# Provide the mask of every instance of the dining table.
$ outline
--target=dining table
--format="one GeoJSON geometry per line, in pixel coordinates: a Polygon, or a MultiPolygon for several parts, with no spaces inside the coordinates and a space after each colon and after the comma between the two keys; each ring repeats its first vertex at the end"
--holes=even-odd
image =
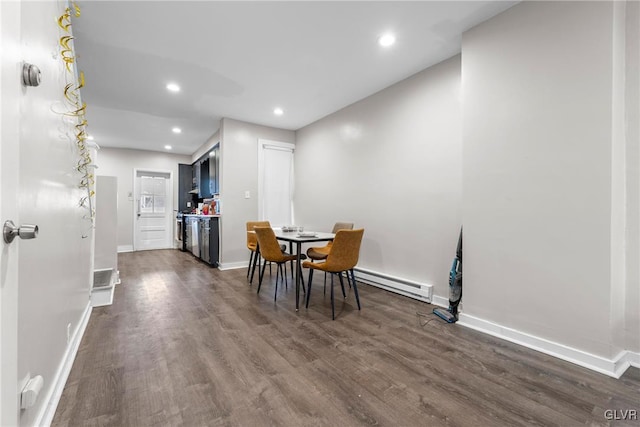
{"type": "MultiPolygon", "coordinates": [[[[299,311],[299,300],[301,277],[302,244],[318,242],[326,242],[334,240],[336,234],[327,232],[301,231],[285,231],[280,228],[273,228],[277,240],[285,242],[289,242],[291,251],[293,243],[296,245],[296,272],[295,276],[296,302],[296,311],[299,311]]],[[[256,251],[259,255],[259,244],[256,251]]]]}

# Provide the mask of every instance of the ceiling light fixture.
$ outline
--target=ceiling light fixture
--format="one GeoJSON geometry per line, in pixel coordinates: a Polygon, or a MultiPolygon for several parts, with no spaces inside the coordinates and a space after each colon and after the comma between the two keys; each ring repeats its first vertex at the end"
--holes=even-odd
{"type": "Polygon", "coordinates": [[[167,150],[171,150],[172,148],[172,146],[170,145],[166,145],[163,147],[167,150]]]}
{"type": "Polygon", "coordinates": [[[283,115],[284,111],[283,112],[282,108],[276,107],[278,108],[275,108],[273,112],[274,112],[274,114],[279,116],[283,115]]]}
{"type": "Polygon", "coordinates": [[[172,132],[176,134],[180,134],[182,132],[181,128],[175,127],[173,129],[172,127],[172,132]]]}
{"type": "Polygon", "coordinates": [[[166,89],[170,91],[171,92],[179,92],[180,90],[180,86],[174,83],[170,83],[166,85],[166,89]]]}
{"type": "Polygon", "coordinates": [[[379,37],[378,42],[381,45],[379,46],[388,47],[394,44],[396,39],[394,35],[390,33],[388,33],[379,37]]]}

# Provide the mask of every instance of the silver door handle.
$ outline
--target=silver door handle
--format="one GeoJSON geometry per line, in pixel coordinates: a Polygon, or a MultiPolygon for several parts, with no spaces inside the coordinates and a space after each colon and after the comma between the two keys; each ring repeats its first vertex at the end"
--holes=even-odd
{"type": "Polygon", "coordinates": [[[3,238],[6,243],[11,243],[17,235],[22,239],[32,239],[37,237],[39,229],[37,225],[25,224],[17,228],[11,220],[7,220],[4,224],[3,229],[3,238]]]}

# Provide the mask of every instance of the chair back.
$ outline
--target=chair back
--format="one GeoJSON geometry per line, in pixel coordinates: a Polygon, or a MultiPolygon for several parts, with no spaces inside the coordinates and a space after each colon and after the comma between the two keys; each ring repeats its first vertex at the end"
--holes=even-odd
{"type": "MultiPolygon", "coordinates": [[[[353,223],[341,222],[336,222],[333,228],[332,233],[335,234],[340,230],[352,230],[354,226],[354,224],[353,223]]],[[[330,249],[332,247],[333,241],[329,241],[326,245],[325,247],[325,251],[330,249]]]]}
{"type": "Polygon", "coordinates": [[[255,227],[254,229],[260,249],[260,253],[263,259],[272,262],[281,262],[284,258],[281,248],[271,227],[255,227]]]}
{"type": "Polygon", "coordinates": [[[331,250],[328,255],[325,264],[327,271],[338,272],[352,269],[358,262],[361,243],[363,237],[364,229],[350,230],[346,230],[342,229],[337,231],[331,250]]]}
{"type": "Polygon", "coordinates": [[[255,250],[257,246],[257,238],[255,233],[251,233],[248,231],[253,231],[255,227],[271,227],[269,221],[250,221],[246,223],[247,235],[247,248],[251,250],[255,250]]]}
{"type": "Polygon", "coordinates": [[[335,234],[340,230],[352,230],[354,226],[354,223],[342,222],[336,222],[333,228],[332,233],[335,234]]]}

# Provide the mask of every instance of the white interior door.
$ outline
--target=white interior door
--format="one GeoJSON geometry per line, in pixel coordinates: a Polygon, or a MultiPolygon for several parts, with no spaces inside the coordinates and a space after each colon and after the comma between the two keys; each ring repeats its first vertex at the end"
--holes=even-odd
{"type": "Polygon", "coordinates": [[[172,177],[170,172],[158,171],[134,170],[134,176],[136,200],[134,216],[134,250],[140,250],[163,249],[172,247],[173,224],[172,211],[172,177]]]}
{"type": "MultiPolygon", "coordinates": [[[[21,87],[20,82],[19,65],[22,59],[20,54],[21,28],[21,1],[9,2],[0,1],[0,221],[1,225],[7,220],[12,220],[16,225],[20,224],[18,205],[19,147],[21,87]]],[[[0,258],[0,426],[17,425],[19,420],[18,383],[18,259],[20,245],[15,242],[9,245],[2,240],[0,258]]]]}
{"type": "Polygon", "coordinates": [[[268,221],[274,226],[284,226],[294,224],[293,211],[294,144],[264,140],[259,140],[258,178],[259,184],[258,194],[259,210],[259,219],[268,221]]]}

